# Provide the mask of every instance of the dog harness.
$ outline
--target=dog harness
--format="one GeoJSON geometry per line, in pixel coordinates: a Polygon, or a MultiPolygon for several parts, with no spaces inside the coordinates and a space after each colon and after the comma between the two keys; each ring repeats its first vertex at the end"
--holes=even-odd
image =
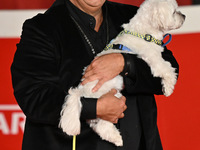
{"type": "MultiPolygon", "coordinates": [[[[163,47],[170,43],[172,39],[172,35],[168,33],[164,35],[163,40],[159,40],[153,37],[152,35],[148,34],[141,34],[136,32],[132,32],[127,30],[124,30],[120,32],[117,37],[121,36],[125,34],[129,34],[143,39],[148,42],[152,42],[158,45],[163,47]],[[168,36],[169,36],[169,40],[165,43],[162,41],[168,36]]],[[[111,49],[116,49],[128,51],[132,51],[129,48],[121,44],[112,44],[113,40],[105,47],[104,51],[105,49],[105,51],[111,49]]]]}

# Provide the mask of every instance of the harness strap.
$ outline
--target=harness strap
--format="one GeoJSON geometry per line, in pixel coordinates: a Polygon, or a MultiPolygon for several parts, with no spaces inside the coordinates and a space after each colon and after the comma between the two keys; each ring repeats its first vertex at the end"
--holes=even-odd
{"type": "Polygon", "coordinates": [[[121,44],[113,44],[112,49],[118,49],[124,51],[130,51],[132,50],[127,47],[121,44]]]}

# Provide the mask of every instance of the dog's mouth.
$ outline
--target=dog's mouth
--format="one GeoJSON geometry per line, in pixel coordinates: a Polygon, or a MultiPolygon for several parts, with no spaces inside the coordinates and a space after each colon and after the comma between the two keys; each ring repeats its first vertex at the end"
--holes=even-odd
{"type": "Polygon", "coordinates": [[[175,23],[173,27],[172,25],[169,29],[171,30],[178,29],[182,26],[185,21],[186,16],[179,11],[177,11],[176,14],[175,23]]]}
{"type": "Polygon", "coordinates": [[[182,19],[181,20],[181,25],[179,26],[182,26],[185,21],[186,17],[185,15],[180,12],[178,14],[180,15],[182,19]]]}
{"type": "Polygon", "coordinates": [[[185,21],[186,16],[179,11],[177,13],[178,15],[182,16],[182,17],[185,21]]]}

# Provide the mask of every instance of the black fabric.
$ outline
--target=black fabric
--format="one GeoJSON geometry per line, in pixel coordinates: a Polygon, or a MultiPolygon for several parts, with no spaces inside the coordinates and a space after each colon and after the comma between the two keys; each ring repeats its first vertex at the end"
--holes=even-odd
{"type": "Polygon", "coordinates": [[[91,119],[95,119],[96,117],[96,107],[97,99],[93,98],[86,98],[82,97],[81,99],[82,107],[83,108],[81,112],[81,120],[91,119]]]}
{"type": "MultiPolygon", "coordinates": [[[[17,46],[17,50],[11,67],[12,79],[15,98],[26,116],[26,121],[22,149],[25,150],[53,150],[57,149],[62,150],[72,150],[72,137],[65,134],[58,127],[60,112],[66,96],[70,87],[74,87],[78,85],[82,76],[82,72],[84,67],[90,64],[93,59],[90,51],[88,51],[78,29],[69,15],[65,2],[61,0],[57,0],[51,8],[46,13],[38,15],[25,21],[23,25],[23,30],[20,42],[17,46]]],[[[162,150],[156,122],[156,106],[154,94],[162,94],[162,89],[160,79],[152,77],[150,69],[146,63],[134,55],[129,55],[134,63],[135,78],[128,76],[124,77],[125,88],[123,92],[127,99],[127,108],[124,118],[119,120],[118,126],[124,141],[124,147],[116,147],[108,142],[101,140],[99,136],[93,132],[85,120],[81,120],[81,133],[77,138],[77,150],[98,150],[102,149],[107,150],[115,149],[122,150],[137,150],[142,141],[144,142],[145,150],[162,150]]],[[[110,2],[106,1],[109,24],[109,28],[113,26],[118,33],[122,30],[121,25],[128,22],[134,15],[137,11],[137,7],[110,2]]],[[[174,67],[178,69],[178,65],[171,52],[166,49],[163,53],[163,58],[170,62],[174,67]]],[[[92,111],[94,113],[95,102],[87,105],[88,112],[92,111]]],[[[110,40],[117,35],[114,30],[109,30],[110,40]]],[[[94,116],[87,115],[85,112],[85,118],[94,116]]]]}
{"type": "Polygon", "coordinates": [[[135,78],[136,74],[134,65],[135,63],[134,62],[134,58],[133,60],[130,54],[122,53],[122,54],[124,58],[124,68],[122,72],[119,74],[123,76],[123,77],[128,76],[126,77],[131,77],[132,81],[136,81],[135,78]]]}
{"type": "MultiPolygon", "coordinates": [[[[114,27],[108,28],[108,20],[107,16],[106,5],[104,4],[102,8],[103,10],[103,21],[101,26],[100,27],[98,32],[97,33],[94,29],[96,24],[96,21],[94,17],[90,15],[89,15],[84,12],[80,10],[69,1],[67,0],[67,7],[71,16],[75,19],[90,41],[94,48],[96,53],[94,54],[97,54],[101,52],[111,39],[109,37],[109,30],[112,30],[116,35],[117,33],[117,32],[114,27]]],[[[89,47],[87,42],[86,41],[86,46],[91,52],[91,47],[89,47]]]]}

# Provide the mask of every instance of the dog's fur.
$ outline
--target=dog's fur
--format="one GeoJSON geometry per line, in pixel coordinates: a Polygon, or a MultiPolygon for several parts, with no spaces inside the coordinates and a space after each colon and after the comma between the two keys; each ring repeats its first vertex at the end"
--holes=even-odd
{"type": "MultiPolygon", "coordinates": [[[[136,15],[132,18],[128,24],[121,25],[123,28],[132,32],[136,32],[142,34],[149,34],[159,40],[163,40],[163,35],[170,30],[176,29],[180,27],[183,23],[185,19],[185,16],[179,12],[176,11],[178,5],[175,0],[146,0],[140,7],[136,15]]],[[[163,47],[156,44],[152,42],[148,42],[143,39],[128,34],[124,34],[116,37],[112,42],[112,44],[121,44],[131,49],[131,52],[124,52],[126,53],[135,54],[142,59],[150,66],[152,74],[156,77],[160,77],[162,80],[163,91],[164,95],[169,96],[173,91],[177,79],[177,75],[175,72],[175,68],[172,67],[170,63],[164,60],[161,55],[161,52],[163,52],[163,47]]],[[[68,95],[66,96],[65,101],[61,113],[61,117],[59,126],[63,129],[63,131],[69,135],[76,135],[80,134],[80,115],[82,107],[80,100],[81,97],[90,98],[98,98],[110,91],[113,88],[119,91],[116,95],[117,97],[121,97],[120,91],[122,90],[123,82],[123,78],[119,75],[111,80],[106,82],[97,92],[93,93],[92,88],[97,84],[98,80],[88,83],[82,87],[81,83],[77,88],[71,88],[68,95]]],[[[98,118],[93,120],[88,120],[90,127],[103,139],[115,144],[117,146],[122,146],[123,144],[122,138],[117,128],[110,122],[98,118]]],[[[97,55],[99,56],[111,53],[121,53],[125,51],[109,49],[111,50],[105,51],[97,55]]]]}

